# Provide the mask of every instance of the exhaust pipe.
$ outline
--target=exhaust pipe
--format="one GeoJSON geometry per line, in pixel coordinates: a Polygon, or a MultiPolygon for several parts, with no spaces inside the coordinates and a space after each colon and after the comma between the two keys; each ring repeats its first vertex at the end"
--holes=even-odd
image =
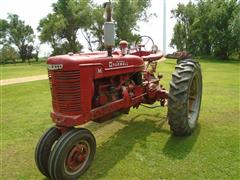
{"type": "Polygon", "coordinates": [[[115,33],[115,26],[113,22],[112,21],[112,6],[111,2],[105,2],[103,6],[104,6],[106,13],[106,22],[104,24],[104,45],[107,50],[109,58],[110,57],[112,57],[112,47],[114,47],[115,43],[114,35],[115,33]]]}

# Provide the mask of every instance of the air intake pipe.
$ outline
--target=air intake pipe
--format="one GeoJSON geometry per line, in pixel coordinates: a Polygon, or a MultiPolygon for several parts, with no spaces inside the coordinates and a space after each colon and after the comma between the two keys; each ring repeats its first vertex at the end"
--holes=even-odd
{"type": "Polygon", "coordinates": [[[106,22],[104,24],[104,45],[107,50],[108,54],[108,56],[112,57],[112,46],[113,48],[115,44],[114,33],[115,35],[115,30],[114,23],[112,21],[112,6],[111,2],[106,2],[105,4],[104,2],[104,7],[106,11],[106,22]]]}

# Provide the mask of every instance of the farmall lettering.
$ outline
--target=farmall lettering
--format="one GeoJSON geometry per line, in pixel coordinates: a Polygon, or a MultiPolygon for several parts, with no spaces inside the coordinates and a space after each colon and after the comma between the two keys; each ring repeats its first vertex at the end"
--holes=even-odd
{"type": "Polygon", "coordinates": [[[128,66],[128,62],[124,61],[120,61],[112,62],[113,61],[109,62],[109,68],[119,67],[124,66],[128,66]]]}

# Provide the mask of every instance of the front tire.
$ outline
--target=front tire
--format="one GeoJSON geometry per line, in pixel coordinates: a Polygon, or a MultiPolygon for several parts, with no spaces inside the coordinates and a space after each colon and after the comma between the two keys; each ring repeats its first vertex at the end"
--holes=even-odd
{"type": "Polygon", "coordinates": [[[61,135],[61,132],[55,127],[50,127],[52,128],[48,129],[40,139],[36,147],[35,152],[35,161],[37,166],[39,170],[44,176],[49,177],[50,177],[48,169],[48,164],[49,156],[53,146],[57,140],[58,140],[61,135]]]}
{"type": "Polygon", "coordinates": [[[76,128],[71,130],[61,137],[54,147],[54,148],[50,155],[49,162],[49,170],[51,178],[57,180],[74,180],[80,177],[89,167],[93,161],[96,149],[96,142],[94,137],[92,133],[88,130],[83,128],[76,128]]]}
{"type": "Polygon", "coordinates": [[[189,135],[193,132],[197,125],[197,122],[200,110],[202,93],[202,77],[200,65],[196,62],[192,60],[181,60],[177,66],[175,67],[175,71],[172,75],[172,80],[170,83],[170,88],[168,102],[168,118],[170,127],[174,135],[178,136],[182,136],[189,135]]]}

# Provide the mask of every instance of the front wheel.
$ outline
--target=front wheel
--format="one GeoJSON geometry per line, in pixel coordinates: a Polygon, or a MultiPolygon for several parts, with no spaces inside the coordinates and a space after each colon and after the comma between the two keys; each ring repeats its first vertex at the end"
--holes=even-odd
{"type": "Polygon", "coordinates": [[[93,135],[89,130],[82,128],[76,128],[71,130],[61,137],[54,147],[54,148],[50,155],[49,162],[49,170],[51,178],[57,180],[74,180],[78,178],[88,169],[94,158],[95,153],[96,149],[96,143],[95,139],[93,135]]]}
{"type": "Polygon", "coordinates": [[[197,122],[200,110],[202,93],[202,77],[200,65],[196,62],[192,60],[181,60],[177,66],[175,67],[175,71],[172,75],[172,80],[170,83],[170,88],[168,102],[168,118],[170,127],[174,135],[180,136],[189,135],[193,132],[197,125],[197,122]]]}
{"type": "Polygon", "coordinates": [[[52,128],[48,129],[40,139],[36,147],[35,152],[35,161],[38,168],[41,173],[47,177],[49,177],[48,164],[49,156],[52,149],[52,148],[61,135],[61,132],[55,127],[50,127],[52,128]]]}

